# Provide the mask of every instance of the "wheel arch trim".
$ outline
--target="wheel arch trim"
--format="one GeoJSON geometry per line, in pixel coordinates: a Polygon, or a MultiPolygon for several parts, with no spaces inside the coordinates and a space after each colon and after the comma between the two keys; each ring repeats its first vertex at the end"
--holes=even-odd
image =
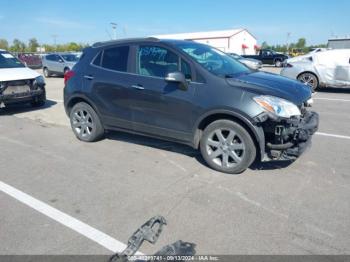
{"type": "Polygon", "coordinates": [[[64,105],[67,116],[69,117],[70,112],[74,105],[75,104],[81,102],[85,102],[89,104],[95,111],[97,115],[101,118],[100,116],[101,116],[99,111],[92,101],[85,95],[83,94],[75,94],[77,95],[73,95],[68,99],[70,100],[65,101],[64,105]]]}
{"type": "Polygon", "coordinates": [[[198,148],[199,144],[202,134],[201,124],[206,121],[212,118],[212,121],[208,122],[206,126],[214,121],[227,118],[230,119],[234,119],[238,120],[243,123],[245,128],[248,128],[248,132],[252,135],[254,140],[259,148],[256,148],[259,150],[261,159],[263,159],[265,154],[265,135],[263,129],[259,126],[253,123],[256,122],[243,114],[243,113],[225,109],[216,109],[207,112],[200,117],[196,122],[195,126],[195,130],[193,132],[193,144],[194,148],[198,148]]]}

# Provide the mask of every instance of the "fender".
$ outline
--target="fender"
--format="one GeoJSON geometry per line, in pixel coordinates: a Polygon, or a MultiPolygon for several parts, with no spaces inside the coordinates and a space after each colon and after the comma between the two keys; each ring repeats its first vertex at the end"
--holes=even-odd
{"type": "Polygon", "coordinates": [[[246,125],[249,129],[253,135],[255,140],[258,144],[260,151],[261,161],[264,157],[265,153],[265,138],[264,131],[262,127],[257,125],[257,122],[242,112],[238,111],[239,110],[235,111],[231,109],[230,110],[226,109],[215,109],[209,111],[205,113],[196,121],[194,130],[193,131],[193,144],[195,148],[198,148],[199,142],[201,137],[201,133],[199,128],[200,124],[204,119],[213,115],[219,114],[223,114],[229,116],[231,116],[238,119],[246,125]]]}
{"type": "Polygon", "coordinates": [[[67,115],[69,118],[69,106],[68,106],[73,100],[78,99],[86,101],[95,111],[100,118],[101,116],[101,115],[98,109],[94,104],[85,94],[81,93],[75,93],[75,94],[70,96],[69,100],[64,99],[64,107],[67,115]]]}

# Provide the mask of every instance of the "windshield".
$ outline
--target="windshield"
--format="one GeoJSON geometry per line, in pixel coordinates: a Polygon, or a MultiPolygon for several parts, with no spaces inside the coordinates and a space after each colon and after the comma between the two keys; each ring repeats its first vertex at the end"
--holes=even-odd
{"type": "Polygon", "coordinates": [[[78,57],[77,55],[73,54],[63,54],[65,55],[61,55],[65,61],[70,62],[77,62],[79,58],[78,57]]]}
{"type": "Polygon", "coordinates": [[[221,51],[209,46],[197,43],[185,43],[180,43],[174,44],[189,55],[197,62],[210,72],[218,76],[226,77],[249,72],[251,71],[246,66],[239,62],[237,60],[221,51]]]}
{"type": "Polygon", "coordinates": [[[20,68],[25,67],[20,61],[9,53],[8,52],[0,51],[0,68],[20,68]]]}

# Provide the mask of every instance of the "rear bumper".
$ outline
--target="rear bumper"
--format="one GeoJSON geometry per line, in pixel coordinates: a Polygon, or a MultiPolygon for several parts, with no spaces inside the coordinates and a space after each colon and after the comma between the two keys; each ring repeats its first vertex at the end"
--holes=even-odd
{"type": "Polygon", "coordinates": [[[266,151],[271,159],[284,160],[294,160],[300,156],[311,144],[312,137],[314,133],[318,130],[319,120],[319,116],[316,112],[306,111],[304,116],[299,118],[288,120],[283,123],[278,123],[274,125],[274,130],[280,130],[280,132],[275,131],[274,138],[275,143],[271,142],[266,143],[266,151]]]}

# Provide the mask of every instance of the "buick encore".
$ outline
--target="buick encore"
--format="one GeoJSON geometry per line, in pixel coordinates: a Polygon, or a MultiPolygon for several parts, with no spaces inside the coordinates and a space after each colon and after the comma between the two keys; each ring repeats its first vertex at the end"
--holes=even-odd
{"type": "Polygon", "coordinates": [[[273,74],[252,70],[228,55],[210,46],[190,41],[174,40],[161,40],[154,38],[130,39],[97,43],[85,49],[79,61],[72,70],[65,74],[64,105],[74,133],[78,139],[88,142],[96,141],[102,138],[106,130],[119,130],[182,143],[199,150],[207,164],[215,170],[228,173],[241,173],[251,165],[254,160],[293,160],[300,156],[310,142],[312,136],[318,128],[318,114],[309,110],[312,102],[310,88],[305,84],[273,74]]]}

